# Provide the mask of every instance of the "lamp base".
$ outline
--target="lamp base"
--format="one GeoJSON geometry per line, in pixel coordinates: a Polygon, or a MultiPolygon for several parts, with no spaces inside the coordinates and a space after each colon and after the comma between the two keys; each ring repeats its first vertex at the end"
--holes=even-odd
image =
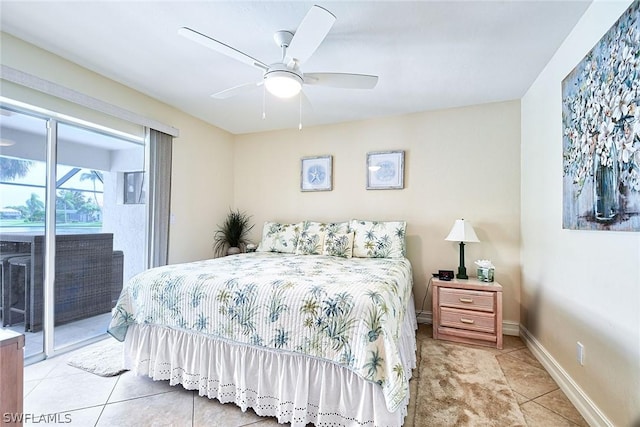
{"type": "Polygon", "coordinates": [[[460,262],[458,270],[458,274],[455,276],[459,279],[468,279],[468,277],[466,271],[464,253],[464,243],[462,242],[461,241],[459,245],[460,249],[460,262]]]}

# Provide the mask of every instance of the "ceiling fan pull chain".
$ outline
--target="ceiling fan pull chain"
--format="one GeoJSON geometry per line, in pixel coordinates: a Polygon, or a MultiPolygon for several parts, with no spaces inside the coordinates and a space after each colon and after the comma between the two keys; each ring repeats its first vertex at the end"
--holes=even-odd
{"type": "Polygon", "coordinates": [[[266,89],[264,84],[263,86],[263,93],[262,112],[262,119],[264,120],[266,117],[266,89]]]}
{"type": "Polygon", "coordinates": [[[302,90],[299,94],[299,130],[302,130],[302,90]]]}

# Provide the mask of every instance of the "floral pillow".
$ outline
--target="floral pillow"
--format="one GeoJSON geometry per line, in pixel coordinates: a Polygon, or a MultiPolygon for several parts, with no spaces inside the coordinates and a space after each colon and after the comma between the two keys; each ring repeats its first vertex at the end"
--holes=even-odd
{"type": "Polygon", "coordinates": [[[326,235],[332,236],[338,233],[344,233],[348,231],[349,222],[331,223],[326,223],[314,221],[303,221],[301,224],[301,228],[297,247],[296,248],[296,254],[322,254],[325,237],[326,235]]]}
{"type": "Polygon", "coordinates": [[[335,233],[330,235],[328,234],[325,235],[324,244],[322,254],[324,255],[341,257],[346,258],[352,258],[352,252],[354,239],[354,235],[353,231],[348,233],[335,233]]]}
{"type": "Polygon", "coordinates": [[[353,257],[386,258],[401,258],[406,256],[406,244],[405,239],[406,221],[388,221],[384,222],[374,221],[351,220],[350,225],[351,230],[355,233],[354,238],[353,257]]]}
{"type": "Polygon", "coordinates": [[[349,232],[349,222],[326,223],[314,221],[304,221],[301,232],[301,236],[305,233],[319,233],[321,232],[326,234],[331,235],[338,233],[345,233],[349,232]]]}
{"type": "Polygon", "coordinates": [[[324,232],[314,233],[302,232],[299,237],[295,252],[298,255],[318,255],[322,254],[323,245],[324,241],[324,232]]]}
{"type": "Polygon", "coordinates": [[[264,223],[262,239],[257,249],[258,252],[270,252],[291,253],[295,253],[301,229],[303,223],[285,224],[268,221],[264,223]]]}

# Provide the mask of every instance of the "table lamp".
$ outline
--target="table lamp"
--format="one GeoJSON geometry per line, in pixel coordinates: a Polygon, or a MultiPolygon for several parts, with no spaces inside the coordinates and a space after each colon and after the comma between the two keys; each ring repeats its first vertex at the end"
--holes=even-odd
{"type": "Polygon", "coordinates": [[[464,254],[464,242],[480,242],[471,224],[463,219],[456,220],[449,234],[444,240],[460,242],[460,263],[456,277],[459,279],[468,279],[466,272],[464,254]]]}

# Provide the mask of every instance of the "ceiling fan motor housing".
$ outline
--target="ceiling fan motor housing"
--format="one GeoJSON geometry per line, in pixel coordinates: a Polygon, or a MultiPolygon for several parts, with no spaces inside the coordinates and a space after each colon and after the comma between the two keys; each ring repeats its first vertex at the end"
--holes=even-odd
{"type": "Polygon", "coordinates": [[[285,48],[289,46],[293,38],[294,34],[293,32],[285,30],[279,30],[281,31],[277,31],[274,35],[274,40],[276,43],[278,47],[285,48]]]}

